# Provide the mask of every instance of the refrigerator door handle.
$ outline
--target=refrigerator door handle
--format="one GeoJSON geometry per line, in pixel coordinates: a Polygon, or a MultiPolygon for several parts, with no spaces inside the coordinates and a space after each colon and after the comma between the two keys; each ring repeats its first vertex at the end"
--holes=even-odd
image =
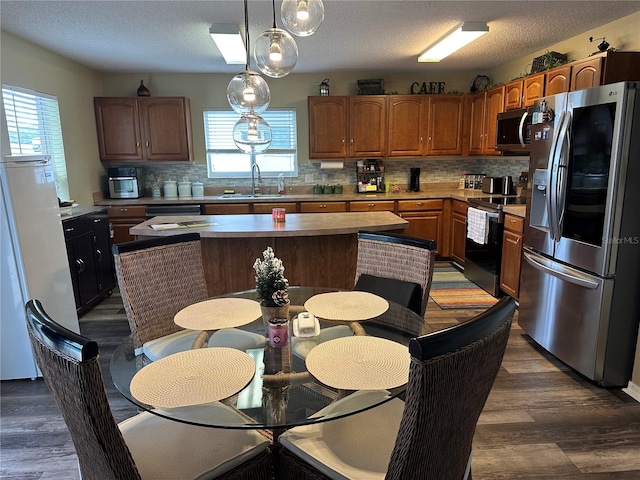
{"type": "Polygon", "coordinates": [[[529,265],[538,270],[546,273],[560,279],[588,289],[594,290],[599,287],[599,283],[590,279],[587,275],[573,268],[564,266],[545,258],[530,251],[523,251],[523,256],[529,265]]]}
{"type": "Polygon", "coordinates": [[[560,130],[559,137],[559,145],[557,159],[557,164],[555,168],[556,173],[555,198],[555,209],[556,221],[555,225],[557,234],[557,238],[555,240],[559,241],[561,237],[565,210],[565,205],[567,186],[568,164],[568,159],[570,151],[570,139],[569,130],[571,126],[571,112],[565,112],[564,121],[560,130]]]}
{"type": "Polygon", "coordinates": [[[528,111],[526,109],[522,116],[519,124],[518,135],[520,143],[523,148],[526,146],[524,138],[524,127],[526,119],[528,115],[528,111]]]}
{"type": "Polygon", "coordinates": [[[550,151],[548,163],[548,171],[547,194],[546,198],[547,210],[549,217],[549,234],[552,240],[557,241],[559,238],[557,230],[557,213],[556,209],[557,203],[556,199],[557,193],[556,187],[557,183],[557,173],[556,168],[558,152],[558,145],[561,139],[560,133],[565,120],[566,112],[563,111],[558,120],[558,126],[554,135],[550,151]]]}

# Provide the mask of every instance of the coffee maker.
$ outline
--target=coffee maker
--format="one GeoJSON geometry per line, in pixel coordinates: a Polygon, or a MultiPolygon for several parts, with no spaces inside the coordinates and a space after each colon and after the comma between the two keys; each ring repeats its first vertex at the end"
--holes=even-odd
{"type": "Polygon", "coordinates": [[[420,173],[421,169],[419,168],[410,168],[410,176],[409,191],[415,192],[419,192],[420,190],[420,173]]]}

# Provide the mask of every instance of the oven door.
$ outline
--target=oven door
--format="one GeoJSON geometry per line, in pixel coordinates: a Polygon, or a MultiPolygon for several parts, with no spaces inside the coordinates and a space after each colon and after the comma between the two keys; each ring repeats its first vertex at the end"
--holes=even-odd
{"type": "Polygon", "coordinates": [[[488,234],[486,243],[479,243],[471,239],[468,233],[465,243],[465,268],[464,273],[465,277],[479,286],[492,295],[496,297],[500,295],[499,281],[502,251],[503,223],[503,216],[499,210],[489,210],[470,203],[470,208],[475,208],[486,211],[490,213],[488,220],[488,234]]]}

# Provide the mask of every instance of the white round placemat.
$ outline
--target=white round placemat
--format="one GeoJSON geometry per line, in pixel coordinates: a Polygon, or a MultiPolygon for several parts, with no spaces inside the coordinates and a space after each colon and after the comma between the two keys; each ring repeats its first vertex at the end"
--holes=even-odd
{"type": "Polygon", "coordinates": [[[353,390],[370,390],[389,389],[401,386],[407,383],[408,379],[410,360],[410,355],[407,347],[396,342],[376,337],[364,336],[349,336],[328,341],[315,346],[308,354],[306,358],[306,365],[308,370],[316,379],[324,384],[338,389],[353,390]]]}
{"type": "Polygon", "coordinates": [[[130,386],[131,394],[140,402],[160,408],[170,408],[197,405],[224,399],[242,390],[252,379],[255,373],[255,363],[249,355],[237,349],[220,347],[212,347],[180,352],[160,359],[144,367],[133,376],[130,386]]]}
{"type": "Polygon", "coordinates": [[[343,292],[334,292],[318,294],[308,299],[304,305],[305,309],[317,317],[327,320],[344,321],[361,321],[377,317],[387,311],[389,307],[389,303],[385,299],[371,293],[358,291],[345,291],[343,292]]]}
{"type": "Polygon", "coordinates": [[[213,298],[187,306],[178,312],[174,317],[174,321],[177,325],[187,329],[198,330],[217,330],[225,328],[230,328],[242,326],[250,323],[261,317],[261,311],[259,303],[255,300],[239,298],[213,298]]]}

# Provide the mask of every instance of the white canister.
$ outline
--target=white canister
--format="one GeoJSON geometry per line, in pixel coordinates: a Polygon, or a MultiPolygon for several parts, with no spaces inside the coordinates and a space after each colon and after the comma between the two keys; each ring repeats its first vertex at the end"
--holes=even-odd
{"type": "Polygon", "coordinates": [[[204,186],[202,182],[193,182],[191,186],[192,194],[193,197],[203,197],[204,195],[204,186]]]}
{"type": "Polygon", "coordinates": [[[181,181],[183,182],[178,182],[178,195],[181,197],[191,197],[191,182],[185,181],[181,181]]]}
{"type": "Polygon", "coordinates": [[[165,181],[163,185],[164,189],[164,196],[169,198],[178,196],[177,183],[176,181],[165,181]]]}

